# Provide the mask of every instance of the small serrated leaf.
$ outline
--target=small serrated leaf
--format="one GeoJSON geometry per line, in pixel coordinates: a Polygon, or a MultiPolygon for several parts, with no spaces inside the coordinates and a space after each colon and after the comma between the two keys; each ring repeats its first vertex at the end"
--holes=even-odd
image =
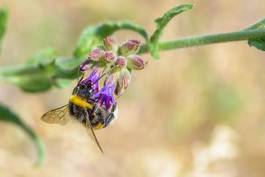
{"type": "MultiPolygon", "coordinates": [[[[265,51],[265,35],[264,33],[264,37],[258,38],[251,38],[248,40],[248,44],[249,46],[253,46],[258,49],[264,51],[265,51]]],[[[252,30],[261,29],[265,29],[265,19],[262,19],[260,20],[254,24],[244,30],[252,30]]]]}
{"type": "Polygon", "coordinates": [[[83,32],[80,37],[76,48],[74,52],[74,56],[77,58],[85,58],[88,54],[89,51],[93,48],[99,45],[105,37],[111,35],[115,32],[122,29],[126,30],[130,30],[136,32],[142,36],[146,40],[148,40],[148,36],[147,33],[143,27],[137,24],[130,22],[107,22],[94,26],[90,26],[86,28],[83,32]]]}
{"type": "Polygon", "coordinates": [[[13,112],[7,107],[1,104],[0,105],[0,121],[4,121],[12,123],[20,127],[30,138],[34,144],[37,150],[38,156],[36,163],[37,166],[41,165],[45,157],[44,145],[43,144],[41,140],[31,128],[23,122],[23,121],[18,115],[13,112]]]}
{"type": "Polygon", "coordinates": [[[249,46],[253,46],[260,50],[265,51],[265,38],[261,38],[255,39],[256,38],[252,39],[249,39],[248,42],[249,46]]]}
{"type": "Polygon", "coordinates": [[[177,15],[181,13],[191,9],[194,6],[191,4],[185,4],[183,5],[177,6],[173,8],[166,12],[163,16],[158,18],[155,20],[157,27],[153,34],[151,36],[149,43],[149,48],[152,55],[155,59],[158,59],[159,57],[159,52],[158,43],[164,29],[171,19],[177,15]]]}

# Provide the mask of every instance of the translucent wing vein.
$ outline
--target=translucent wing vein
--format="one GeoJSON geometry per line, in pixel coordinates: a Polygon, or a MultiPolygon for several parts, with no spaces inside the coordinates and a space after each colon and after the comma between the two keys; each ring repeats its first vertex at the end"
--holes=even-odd
{"type": "Polygon", "coordinates": [[[42,120],[47,123],[54,124],[59,124],[63,125],[67,123],[69,120],[69,112],[68,105],[68,104],[61,107],[54,109],[50,111],[49,111],[42,116],[41,119],[42,120]]]}

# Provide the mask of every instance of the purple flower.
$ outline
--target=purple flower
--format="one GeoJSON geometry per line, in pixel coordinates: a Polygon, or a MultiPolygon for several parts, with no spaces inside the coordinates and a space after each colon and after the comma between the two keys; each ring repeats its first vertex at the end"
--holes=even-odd
{"type": "Polygon", "coordinates": [[[127,69],[123,69],[125,70],[122,70],[119,76],[116,84],[115,93],[117,96],[121,96],[125,89],[127,89],[127,88],[129,84],[131,79],[131,75],[129,71],[127,69]]]}
{"type": "Polygon", "coordinates": [[[94,69],[87,78],[86,78],[80,82],[80,84],[87,85],[91,85],[91,86],[94,91],[94,92],[98,92],[99,88],[99,83],[98,83],[100,76],[100,71],[96,69],[94,69]]]}
{"type": "Polygon", "coordinates": [[[101,88],[97,93],[93,95],[93,99],[95,99],[97,103],[98,102],[100,106],[105,106],[106,110],[110,109],[115,102],[114,96],[114,92],[115,86],[113,82],[111,83],[109,83],[101,88]]]}

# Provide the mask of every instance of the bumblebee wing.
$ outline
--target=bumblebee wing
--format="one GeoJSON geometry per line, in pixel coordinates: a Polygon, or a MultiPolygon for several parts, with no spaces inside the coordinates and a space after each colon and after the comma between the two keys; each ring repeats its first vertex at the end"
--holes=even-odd
{"type": "Polygon", "coordinates": [[[103,154],[104,152],[96,136],[90,121],[89,118],[87,120],[89,121],[86,121],[86,125],[88,129],[91,129],[88,131],[91,131],[93,138],[95,141],[98,147],[103,154]]]}
{"type": "Polygon", "coordinates": [[[68,104],[61,107],[54,109],[44,114],[41,118],[41,120],[42,120],[47,123],[54,124],[59,124],[63,125],[67,123],[69,120],[69,112],[68,105],[68,104]]]}

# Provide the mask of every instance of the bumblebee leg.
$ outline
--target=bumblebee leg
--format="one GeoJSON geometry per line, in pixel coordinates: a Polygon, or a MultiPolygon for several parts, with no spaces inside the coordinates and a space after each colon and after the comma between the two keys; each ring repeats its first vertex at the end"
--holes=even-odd
{"type": "Polygon", "coordinates": [[[87,118],[86,122],[86,126],[91,130],[93,137],[98,147],[103,154],[103,150],[95,134],[91,123],[89,119],[89,114],[87,110],[85,110],[85,117],[87,118]]]}
{"type": "MultiPolygon", "coordinates": [[[[84,76],[84,72],[81,72],[81,77],[78,79],[78,83],[76,84],[78,84],[83,80],[84,76]]],[[[79,78],[80,71],[79,69],[78,72],[78,76],[79,78]]]]}
{"type": "Polygon", "coordinates": [[[116,109],[117,105],[116,103],[115,103],[111,109],[113,113],[116,109]]]}
{"type": "Polygon", "coordinates": [[[114,118],[115,117],[113,113],[110,113],[106,118],[104,121],[104,127],[107,127],[114,118]]]}
{"type": "Polygon", "coordinates": [[[91,114],[94,115],[98,109],[98,105],[97,104],[93,107],[92,112],[91,114]]]}
{"type": "Polygon", "coordinates": [[[117,108],[117,104],[114,104],[112,108],[111,107],[111,112],[109,114],[104,120],[104,127],[107,127],[110,123],[115,117],[115,114],[114,113],[117,108]]]}
{"type": "Polygon", "coordinates": [[[97,117],[96,114],[99,108],[98,105],[95,105],[92,109],[90,113],[88,118],[93,126],[93,127],[97,125],[95,125],[97,121],[97,119],[94,119],[97,117]]]}

